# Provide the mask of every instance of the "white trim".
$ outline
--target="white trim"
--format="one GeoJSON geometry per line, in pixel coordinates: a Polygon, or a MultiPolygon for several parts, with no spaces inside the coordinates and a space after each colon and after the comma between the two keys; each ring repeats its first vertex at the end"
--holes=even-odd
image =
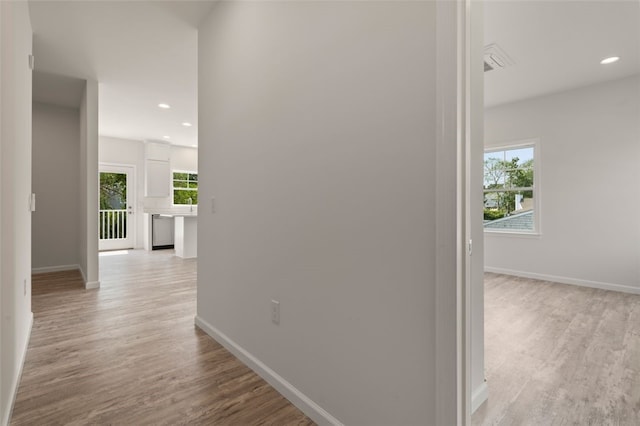
{"type": "Polygon", "coordinates": [[[80,264],[73,264],[71,265],[62,265],[42,267],[32,268],[32,274],[39,274],[44,273],[64,271],[75,270],[80,270],[80,264]]]}
{"type": "MultiPolygon", "coordinates": [[[[527,147],[532,146],[536,146],[539,142],[539,138],[531,138],[523,139],[515,141],[512,140],[499,142],[489,142],[485,143],[485,153],[497,152],[502,151],[518,149],[527,147]]],[[[534,160],[535,158],[535,151],[534,153],[534,160]]]]}
{"type": "Polygon", "coordinates": [[[10,402],[5,418],[1,419],[3,420],[2,425],[9,425],[11,418],[19,385],[21,378],[22,373],[30,340],[34,317],[31,311],[29,318],[29,324],[24,346],[22,349],[20,356],[18,371],[11,385],[10,391],[10,402]]]}
{"type": "Polygon", "coordinates": [[[538,232],[509,231],[494,230],[488,231],[485,227],[485,238],[491,236],[518,238],[539,239],[542,237],[542,234],[538,232]]]}
{"type": "Polygon", "coordinates": [[[450,425],[467,425],[469,416],[470,381],[469,286],[468,272],[469,258],[467,249],[468,221],[469,217],[468,166],[470,116],[469,77],[469,12],[470,0],[436,1],[436,111],[435,172],[437,177],[435,199],[436,245],[435,300],[435,385],[437,389],[435,401],[435,424],[450,425]]]}
{"type": "MultiPolygon", "coordinates": [[[[172,144],[170,141],[157,139],[146,139],[141,142],[145,144],[151,143],[168,145],[171,146],[172,144]]],[[[128,140],[130,139],[125,139],[128,140]]]]}
{"type": "Polygon", "coordinates": [[[476,207],[484,206],[484,197],[480,195],[481,188],[477,184],[476,178],[482,179],[484,150],[484,70],[482,66],[482,58],[484,54],[484,0],[467,0],[465,5],[467,10],[466,19],[464,25],[466,33],[464,51],[466,61],[465,68],[466,75],[465,104],[467,113],[465,131],[467,140],[466,185],[464,189],[467,203],[465,209],[467,230],[466,235],[467,251],[466,281],[462,290],[464,305],[465,344],[462,348],[465,358],[466,378],[464,385],[465,410],[458,422],[458,426],[471,426],[471,415],[480,401],[473,387],[479,385],[474,378],[481,377],[484,384],[485,356],[484,304],[483,270],[484,262],[484,233],[482,217],[477,215],[476,207]],[[472,244],[479,249],[472,250],[472,244]],[[480,321],[474,321],[477,315],[480,321]]]}
{"type": "Polygon", "coordinates": [[[223,333],[197,315],[194,320],[195,325],[223,346],[261,377],[265,380],[281,394],[315,422],[322,425],[326,424],[331,425],[342,426],[342,423],[309,398],[262,362],[223,333]]]}
{"type": "Polygon", "coordinates": [[[85,289],[96,289],[100,288],[100,281],[94,281],[88,282],[85,274],[82,268],[78,268],[81,274],[84,283],[85,289]]]}
{"type": "Polygon", "coordinates": [[[136,164],[124,163],[104,162],[100,161],[102,162],[99,162],[99,167],[105,166],[106,168],[113,167],[117,168],[119,167],[132,168],[136,168],[136,164]]]}
{"type": "Polygon", "coordinates": [[[640,295],[640,287],[635,287],[618,284],[600,282],[574,278],[535,273],[523,271],[519,271],[501,268],[489,267],[485,267],[485,272],[489,272],[494,273],[514,276],[539,280],[543,281],[547,281],[584,287],[613,291],[632,294],[636,294],[640,295]]]}
{"type": "Polygon", "coordinates": [[[488,398],[489,391],[488,386],[485,379],[477,388],[472,394],[471,401],[471,411],[472,413],[476,411],[488,398]]]}
{"type": "Polygon", "coordinates": [[[472,278],[470,244],[472,235],[471,220],[471,144],[475,142],[473,129],[476,113],[484,114],[483,110],[477,111],[473,108],[472,98],[474,94],[472,83],[473,75],[474,52],[472,46],[473,28],[471,0],[458,1],[457,57],[458,87],[457,137],[458,141],[457,163],[459,184],[457,190],[457,235],[458,239],[457,256],[456,323],[456,331],[458,343],[456,350],[459,356],[457,371],[460,381],[457,392],[458,400],[457,425],[471,425],[472,402],[471,397],[472,360],[471,329],[471,282],[472,278]]]}
{"type": "Polygon", "coordinates": [[[89,282],[85,282],[85,289],[96,289],[100,288],[100,281],[93,281],[89,282]]]}

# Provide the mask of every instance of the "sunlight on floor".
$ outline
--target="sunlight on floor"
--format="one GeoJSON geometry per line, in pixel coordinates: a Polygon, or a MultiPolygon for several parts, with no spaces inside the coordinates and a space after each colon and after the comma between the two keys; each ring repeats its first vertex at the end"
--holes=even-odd
{"type": "Polygon", "coordinates": [[[112,251],[107,251],[101,252],[100,251],[99,256],[105,256],[124,255],[129,254],[129,251],[127,250],[116,250],[112,251]]]}

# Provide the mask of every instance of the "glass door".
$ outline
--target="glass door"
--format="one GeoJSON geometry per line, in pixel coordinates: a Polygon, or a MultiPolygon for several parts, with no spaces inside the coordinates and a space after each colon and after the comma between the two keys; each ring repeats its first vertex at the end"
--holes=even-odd
{"type": "Polygon", "coordinates": [[[121,166],[111,166],[101,165],[99,176],[99,251],[126,249],[133,248],[135,231],[133,186],[131,184],[133,173],[133,168],[121,166]]]}

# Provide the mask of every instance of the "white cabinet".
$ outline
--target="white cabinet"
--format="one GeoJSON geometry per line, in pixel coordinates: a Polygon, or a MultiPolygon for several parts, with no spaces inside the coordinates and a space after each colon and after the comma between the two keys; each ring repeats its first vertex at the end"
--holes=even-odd
{"type": "Polygon", "coordinates": [[[170,167],[168,161],[146,160],[145,167],[146,165],[146,191],[145,195],[148,197],[170,197],[170,167]]]}
{"type": "Polygon", "coordinates": [[[170,197],[171,185],[170,158],[170,145],[165,143],[148,141],[145,144],[145,196],[150,197],[170,197]]]}
{"type": "Polygon", "coordinates": [[[151,142],[147,141],[145,144],[146,149],[146,153],[145,157],[147,160],[151,160],[164,161],[169,162],[170,158],[170,145],[166,143],[156,142],[151,142]]]}

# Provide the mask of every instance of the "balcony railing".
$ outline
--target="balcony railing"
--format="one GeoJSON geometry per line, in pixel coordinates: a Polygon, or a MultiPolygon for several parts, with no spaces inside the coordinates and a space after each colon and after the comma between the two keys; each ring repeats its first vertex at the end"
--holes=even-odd
{"type": "Polygon", "coordinates": [[[102,240],[106,240],[123,239],[127,238],[127,210],[99,210],[99,238],[102,240]]]}

